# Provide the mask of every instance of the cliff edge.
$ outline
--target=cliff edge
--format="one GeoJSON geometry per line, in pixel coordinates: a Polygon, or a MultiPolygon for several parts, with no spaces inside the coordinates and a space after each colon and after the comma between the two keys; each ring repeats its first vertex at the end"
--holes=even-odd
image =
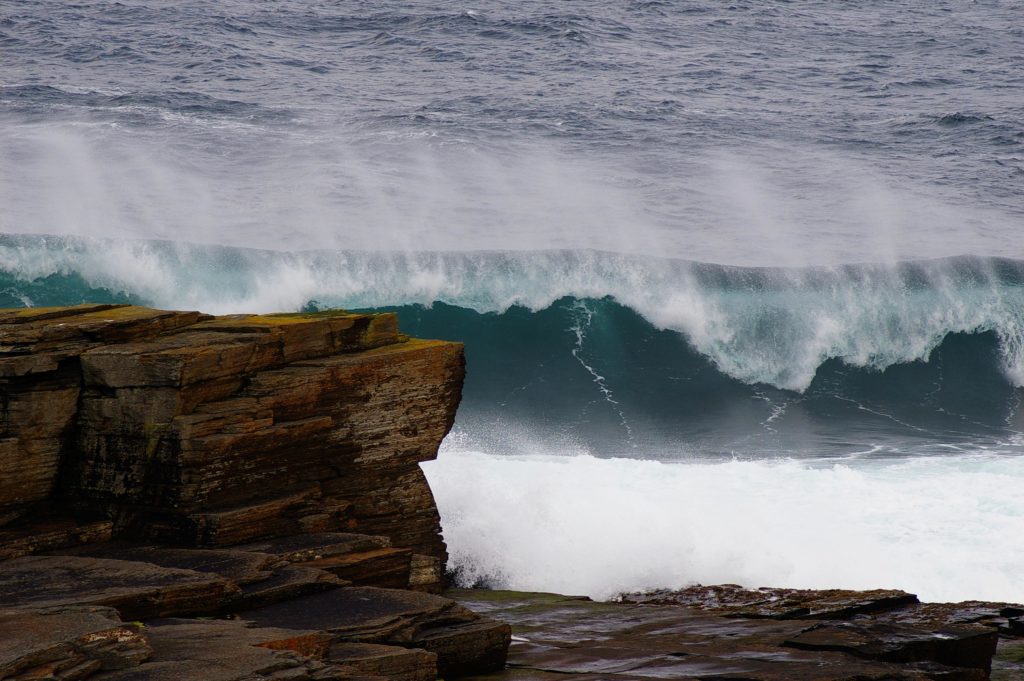
{"type": "Polygon", "coordinates": [[[436,456],[438,446],[452,425],[465,374],[461,344],[410,339],[399,333],[395,315],[342,313],[214,316],[129,306],[86,305],[75,307],[0,311],[0,678],[277,679],[429,679],[501,668],[509,642],[509,628],[440,596],[446,553],[435,503],[418,463],[436,456]]]}

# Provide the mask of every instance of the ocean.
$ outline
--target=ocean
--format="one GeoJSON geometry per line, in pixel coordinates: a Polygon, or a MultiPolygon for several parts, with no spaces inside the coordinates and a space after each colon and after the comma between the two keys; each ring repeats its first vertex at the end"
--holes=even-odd
{"type": "Polygon", "coordinates": [[[0,7],[0,307],[120,302],[222,313],[348,308],[398,311],[405,333],[466,342],[467,381],[455,428],[426,472],[438,501],[454,577],[462,584],[613,597],[623,591],[730,582],[752,587],[903,588],[929,600],[985,599],[1024,602],[1024,7],[1018,2],[579,1],[558,3],[394,1],[6,0],[0,7]]]}

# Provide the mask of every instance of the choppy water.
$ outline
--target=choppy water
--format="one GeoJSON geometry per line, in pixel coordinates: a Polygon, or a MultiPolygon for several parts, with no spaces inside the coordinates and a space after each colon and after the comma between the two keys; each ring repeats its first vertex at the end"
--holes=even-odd
{"type": "Polygon", "coordinates": [[[936,597],[1024,599],[1024,503],[1019,500],[1024,433],[1024,10],[1019,3],[635,2],[537,3],[327,2],[50,2],[9,0],[0,10],[0,305],[55,305],[102,299],[227,313],[332,306],[398,309],[407,332],[466,341],[470,373],[455,433],[428,472],[439,499],[455,566],[466,579],[607,595],[619,589],[718,581],[801,586],[898,586],[936,597]],[[941,570],[910,565],[916,554],[941,570]],[[578,570],[581,559],[607,568],[578,570]]]}

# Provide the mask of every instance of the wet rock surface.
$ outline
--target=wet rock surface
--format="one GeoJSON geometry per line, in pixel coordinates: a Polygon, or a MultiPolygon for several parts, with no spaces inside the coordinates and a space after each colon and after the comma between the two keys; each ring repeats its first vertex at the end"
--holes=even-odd
{"type": "Polygon", "coordinates": [[[510,623],[514,629],[506,673],[489,678],[523,679],[622,680],[661,678],[686,679],[741,679],[749,681],[902,680],[941,679],[951,681],[1024,679],[1024,635],[1013,631],[1011,621],[1019,606],[986,603],[920,604],[914,596],[898,591],[826,591],[771,589],[750,590],[729,585],[624,596],[621,602],[597,603],[584,598],[511,592],[452,591],[447,594],[475,611],[510,623]]]}

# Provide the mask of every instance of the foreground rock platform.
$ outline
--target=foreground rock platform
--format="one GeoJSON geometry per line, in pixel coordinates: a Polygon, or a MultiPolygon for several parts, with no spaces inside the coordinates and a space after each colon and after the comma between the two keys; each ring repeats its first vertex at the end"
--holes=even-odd
{"type": "Polygon", "coordinates": [[[461,392],[464,365],[461,344],[410,339],[398,332],[396,316],[331,312],[307,314],[214,316],[127,306],[87,305],[78,307],[0,311],[0,679],[203,681],[312,680],[423,681],[503,668],[511,629],[441,596],[446,554],[436,506],[418,463],[432,458],[452,423],[461,392]]]}
{"type": "Polygon", "coordinates": [[[823,591],[772,589],[751,590],[727,585],[624,596],[621,601],[604,603],[550,594],[468,590],[447,593],[473,610],[511,623],[514,630],[507,671],[487,679],[591,681],[631,681],[645,679],[723,679],[753,681],[983,681],[1024,680],[1024,632],[1018,623],[1024,607],[992,603],[922,604],[913,595],[898,591],[823,591]]]}

